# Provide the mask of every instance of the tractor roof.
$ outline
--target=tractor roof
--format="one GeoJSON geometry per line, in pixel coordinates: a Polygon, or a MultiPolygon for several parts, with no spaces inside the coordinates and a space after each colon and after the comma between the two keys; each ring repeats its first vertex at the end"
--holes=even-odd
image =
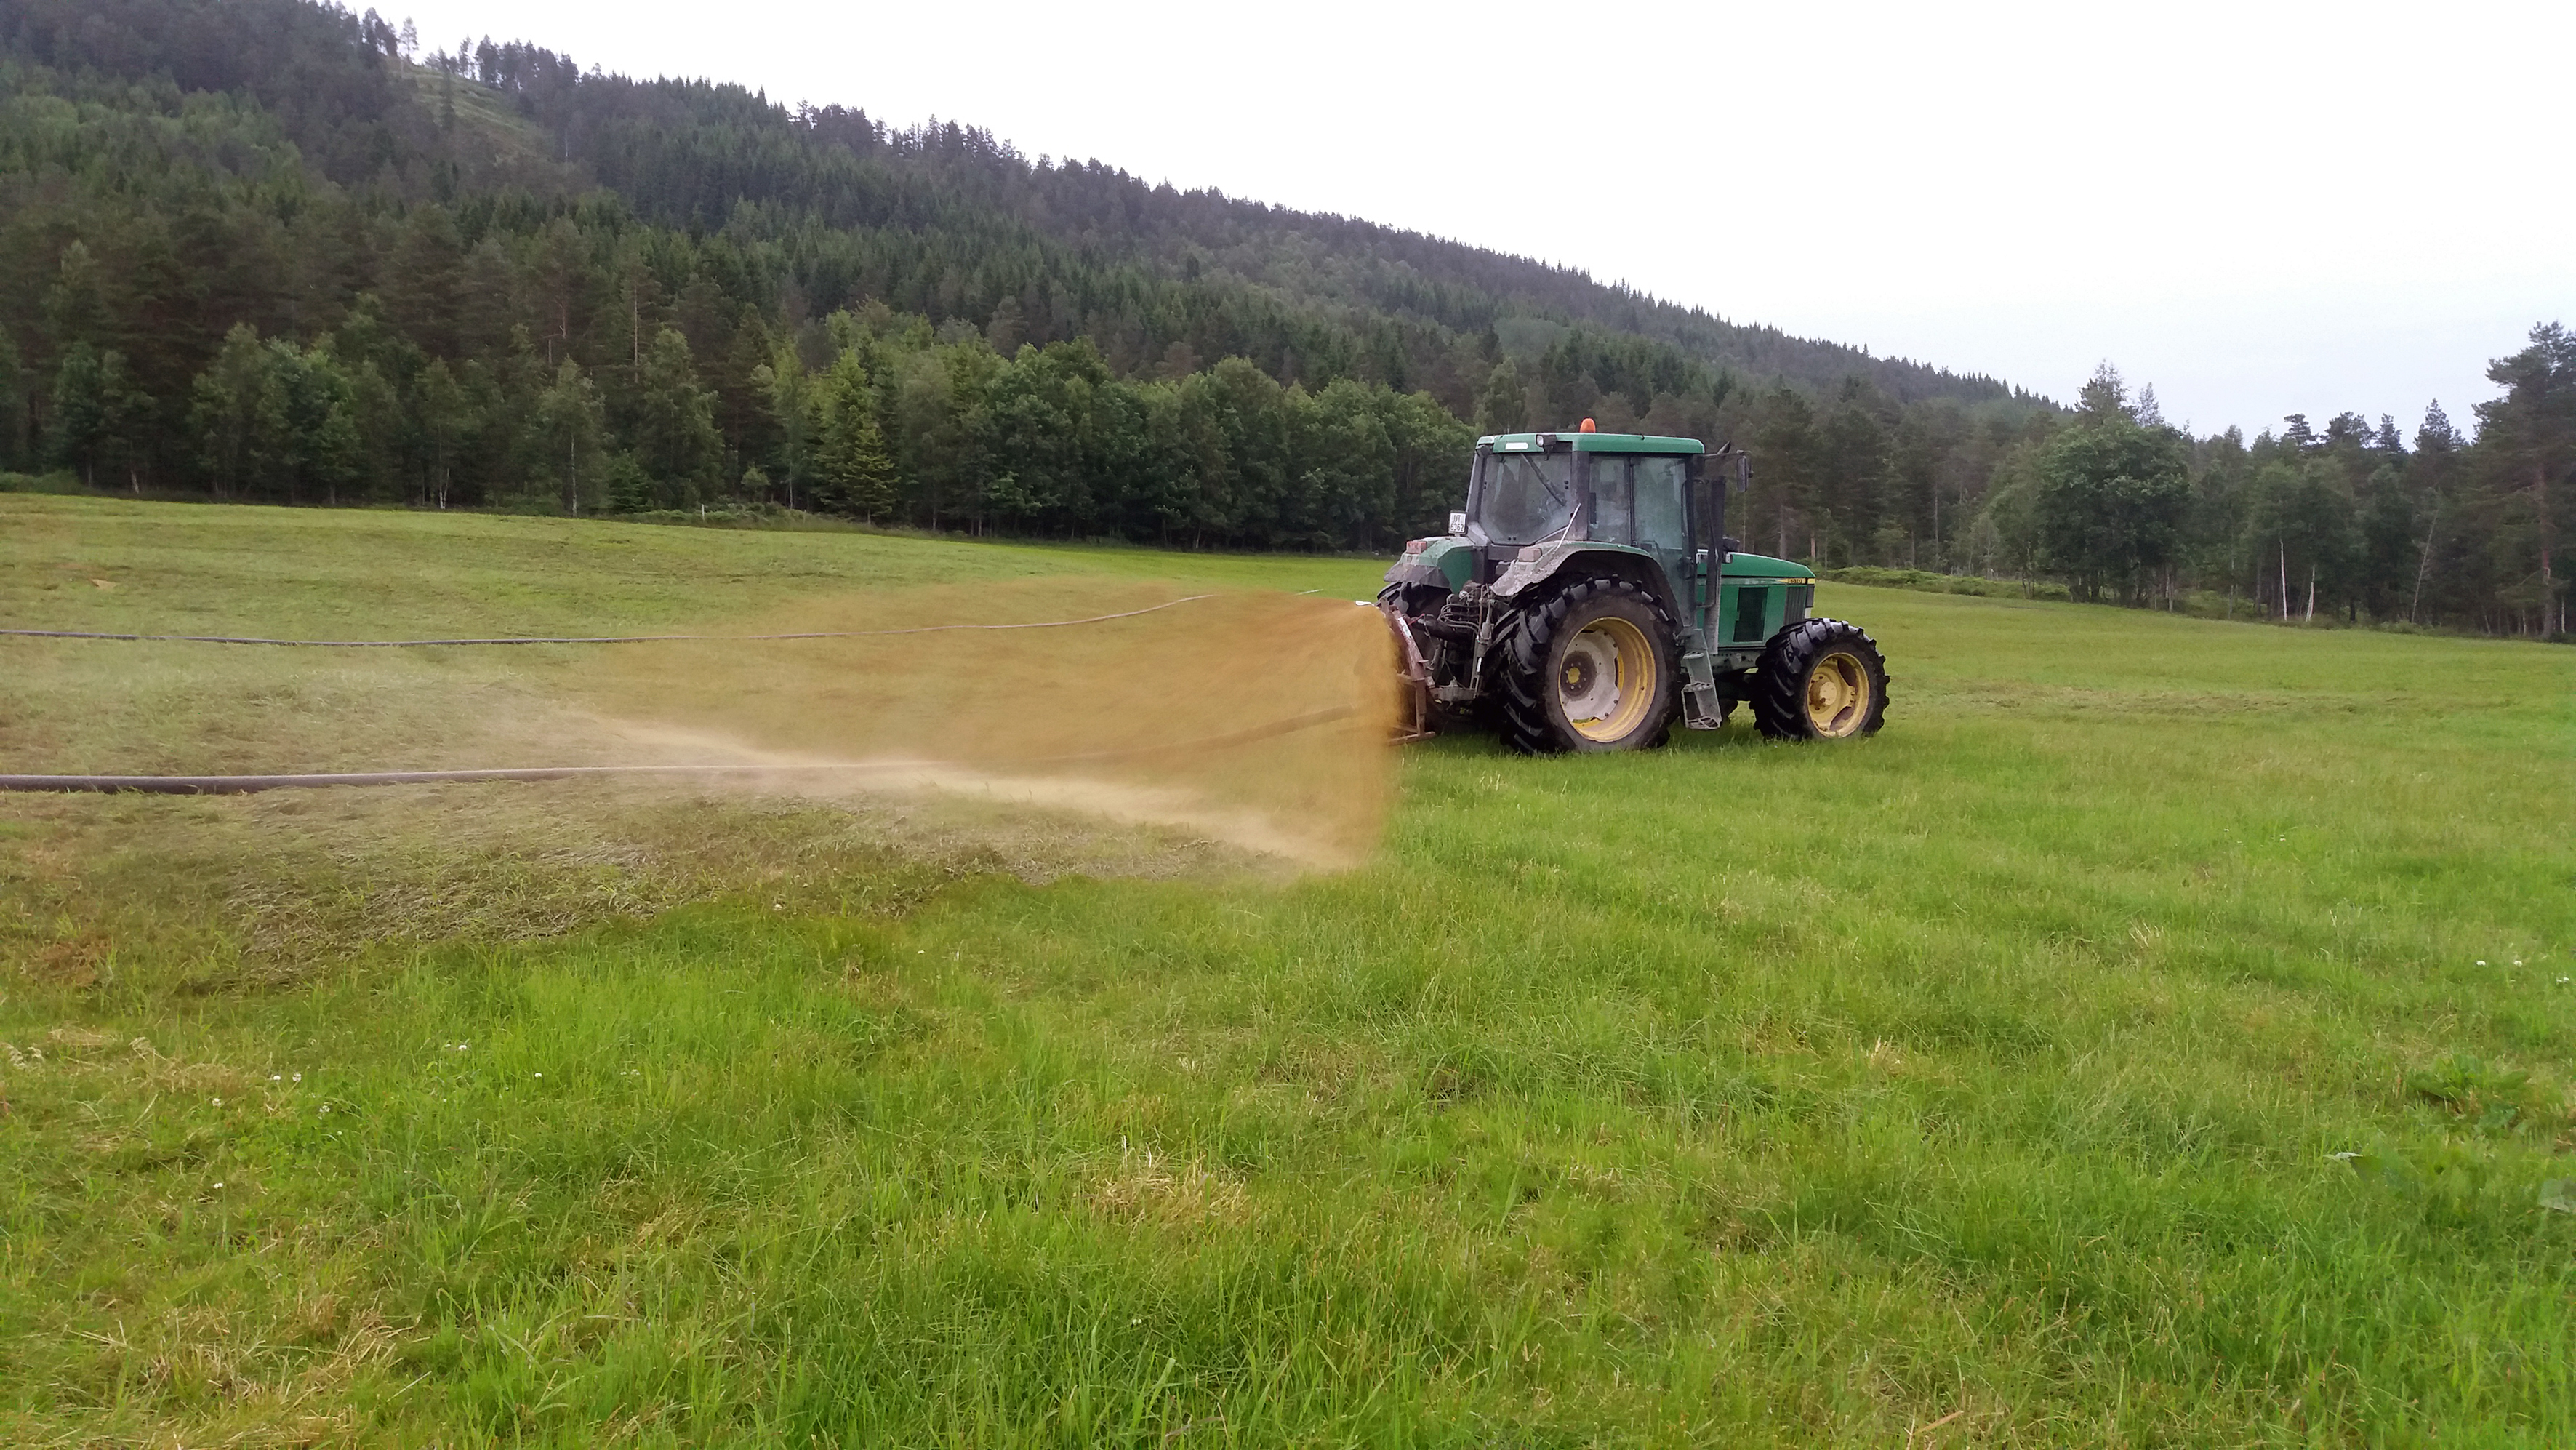
{"type": "Polygon", "coordinates": [[[1479,446],[1489,446],[1498,452],[1537,452],[1570,446],[1577,453],[1700,455],[1706,451],[1701,440],[1647,435],[1567,431],[1548,433],[1521,433],[1486,436],[1478,440],[1479,446]]]}

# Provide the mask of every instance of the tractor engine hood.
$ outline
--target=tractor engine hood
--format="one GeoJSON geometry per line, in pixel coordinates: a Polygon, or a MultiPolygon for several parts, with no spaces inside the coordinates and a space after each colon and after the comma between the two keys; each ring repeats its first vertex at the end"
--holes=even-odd
{"type": "Polygon", "coordinates": [[[1794,582],[1817,578],[1812,568],[1791,561],[1744,552],[1734,552],[1726,556],[1719,571],[1722,578],[1745,579],[1794,582]]]}
{"type": "Polygon", "coordinates": [[[1403,585],[1425,585],[1454,592],[1464,589],[1474,576],[1475,547],[1466,537],[1451,535],[1415,540],[1408,544],[1405,552],[1384,575],[1385,583],[1403,585]]]}

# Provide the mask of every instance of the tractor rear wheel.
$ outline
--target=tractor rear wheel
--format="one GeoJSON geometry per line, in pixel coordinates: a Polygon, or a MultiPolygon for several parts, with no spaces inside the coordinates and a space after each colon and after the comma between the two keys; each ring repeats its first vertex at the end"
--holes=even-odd
{"type": "Polygon", "coordinates": [[[1785,629],[1767,644],[1752,684],[1751,701],[1755,722],[1765,737],[1783,740],[1824,740],[1854,738],[1876,733],[1883,721],[1888,695],[1884,659],[1870,636],[1852,624],[1818,617],[1785,629]]]}
{"type": "Polygon", "coordinates": [[[1521,612],[1502,647],[1502,734],[1509,745],[1525,753],[1598,752],[1646,748],[1664,744],[1677,703],[1678,681],[1674,623],[1650,593],[1623,579],[1595,578],[1578,582],[1521,612]]]}

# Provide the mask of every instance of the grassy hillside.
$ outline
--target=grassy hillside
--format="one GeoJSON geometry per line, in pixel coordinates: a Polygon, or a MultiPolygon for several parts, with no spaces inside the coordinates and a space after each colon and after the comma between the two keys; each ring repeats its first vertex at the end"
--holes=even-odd
{"type": "MultiPolygon", "coordinates": [[[[1646,756],[1529,762],[1472,739],[1407,750],[1397,811],[1376,859],[1345,874],[1290,876],[1178,834],[678,795],[613,801],[566,789],[200,800],[0,798],[0,1437],[16,1442],[1271,1444],[2563,1444],[2576,1435],[2576,984],[2569,666],[2545,646],[2261,629],[2100,608],[1826,585],[1820,607],[1871,626],[1892,659],[1897,703],[1885,735],[1849,749],[1770,748],[1739,727],[1646,756]]],[[[14,626],[249,628],[316,634],[649,626],[838,587],[1005,575],[1366,591],[1374,566],[468,517],[200,508],[0,497],[0,619],[14,626]]],[[[516,687],[483,667],[1,640],[0,769],[326,757],[428,701],[516,687]]]]}
{"type": "MultiPolygon", "coordinates": [[[[9,0],[0,6],[0,58],[92,81],[144,82],[159,92],[133,108],[150,111],[187,93],[238,96],[278,120],[322,180],[408,202],[476,194],[503,209],[604,187],[646,221],[700,235],[742,228],[745,208],[841,230],[923,234],[933,255],[925,285],[933,322],[961,314],[980,327],[995,305],[1107,261],[1135,269],[1122,282],[1167,282],[1198,311],[1243,288],[1285,300],[1300,318],[1430,358],[1433,340],[1370,337],[1397,326],[1474,335],[1504,321],[1594,327],[1764,379],[1779,375],[1824,388],[1861,375],[1897,398],[2015,399],[2005,384],[1677,306],[1571,269],[1352,218],[1156,184],[1098,160],[1040,165],[992,133],[954,123],[900,132],[847,105],[792,111],[737,82],[606,75],[533,42],[579,45],[581,37],[526,37],[407,60],[389,21],[303,0],[9,0]]],[[[787,260],[819,313],[839,304],[844,277],[812,269],[811,238],[787,260]]],[[[1148,363],[1178,331],[1158,317],[1148,363]]],[[[0,68],[0,97],[29,80],[0,68]]]]}
{"type": "MultiPolygon", "coordinates": [[[[1832,456],[1886,455],[1886,428],[1915,415],[1924,467],[1977,441],[1962,466],[1982,481],[1995,444],[2055,407],[2003,384],[1680,308],[1569,270],[1356,220],[1150,184],[1100,161],[1032,160],[989,133],[953,123],[900,130],[843,107],[790,111],[737,84],[614,76],[524,42],[423,55],[381,16],[308,0],[0,0],[0,473],[63,471],[102,491],[290,503],[411,502],[586,513],[765,502],[929,529],[1244,548],[1377,551],[1438,521],[1424,478],[1456,479],[1477,433],[1576,424],[1722,439],[1744,431],[1756,395],[1797,408],[1830,397],[1871,416],[1832,456]]],[[[1835,500],[1845,531],[1875,537],[1869,521],[1835,500]]]]}

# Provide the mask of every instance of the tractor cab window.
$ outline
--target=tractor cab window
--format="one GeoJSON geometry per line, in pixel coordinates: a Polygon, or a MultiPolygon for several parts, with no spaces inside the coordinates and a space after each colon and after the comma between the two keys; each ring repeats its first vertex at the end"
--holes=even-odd
{"type": "Polygon", "coordinates": [[[1490,539],[1503,544],[1533,544],[1563,530],[1572,516],[1574,501],[1572,454],[1489,454],[1478,494],[1479,521],[1490,539]]]}
{"type": "Polygon", "coordinates": [[[1630,541],[1631,497],[1626,465],[1630,461],[1622,456],[1594,454],[1590,456],[1592,506],[1589,535],[1592,541],[1625,545],[1630,541]]]}
{"type": "Polygon", "coordinates": [[[1679,456],[1644,456],[1634,459],[1631,470],[1633,541],[1637,547],[1653,550],[1679,552],[1688,548],[1685,506],[1686,460],[1679,456]]]}

